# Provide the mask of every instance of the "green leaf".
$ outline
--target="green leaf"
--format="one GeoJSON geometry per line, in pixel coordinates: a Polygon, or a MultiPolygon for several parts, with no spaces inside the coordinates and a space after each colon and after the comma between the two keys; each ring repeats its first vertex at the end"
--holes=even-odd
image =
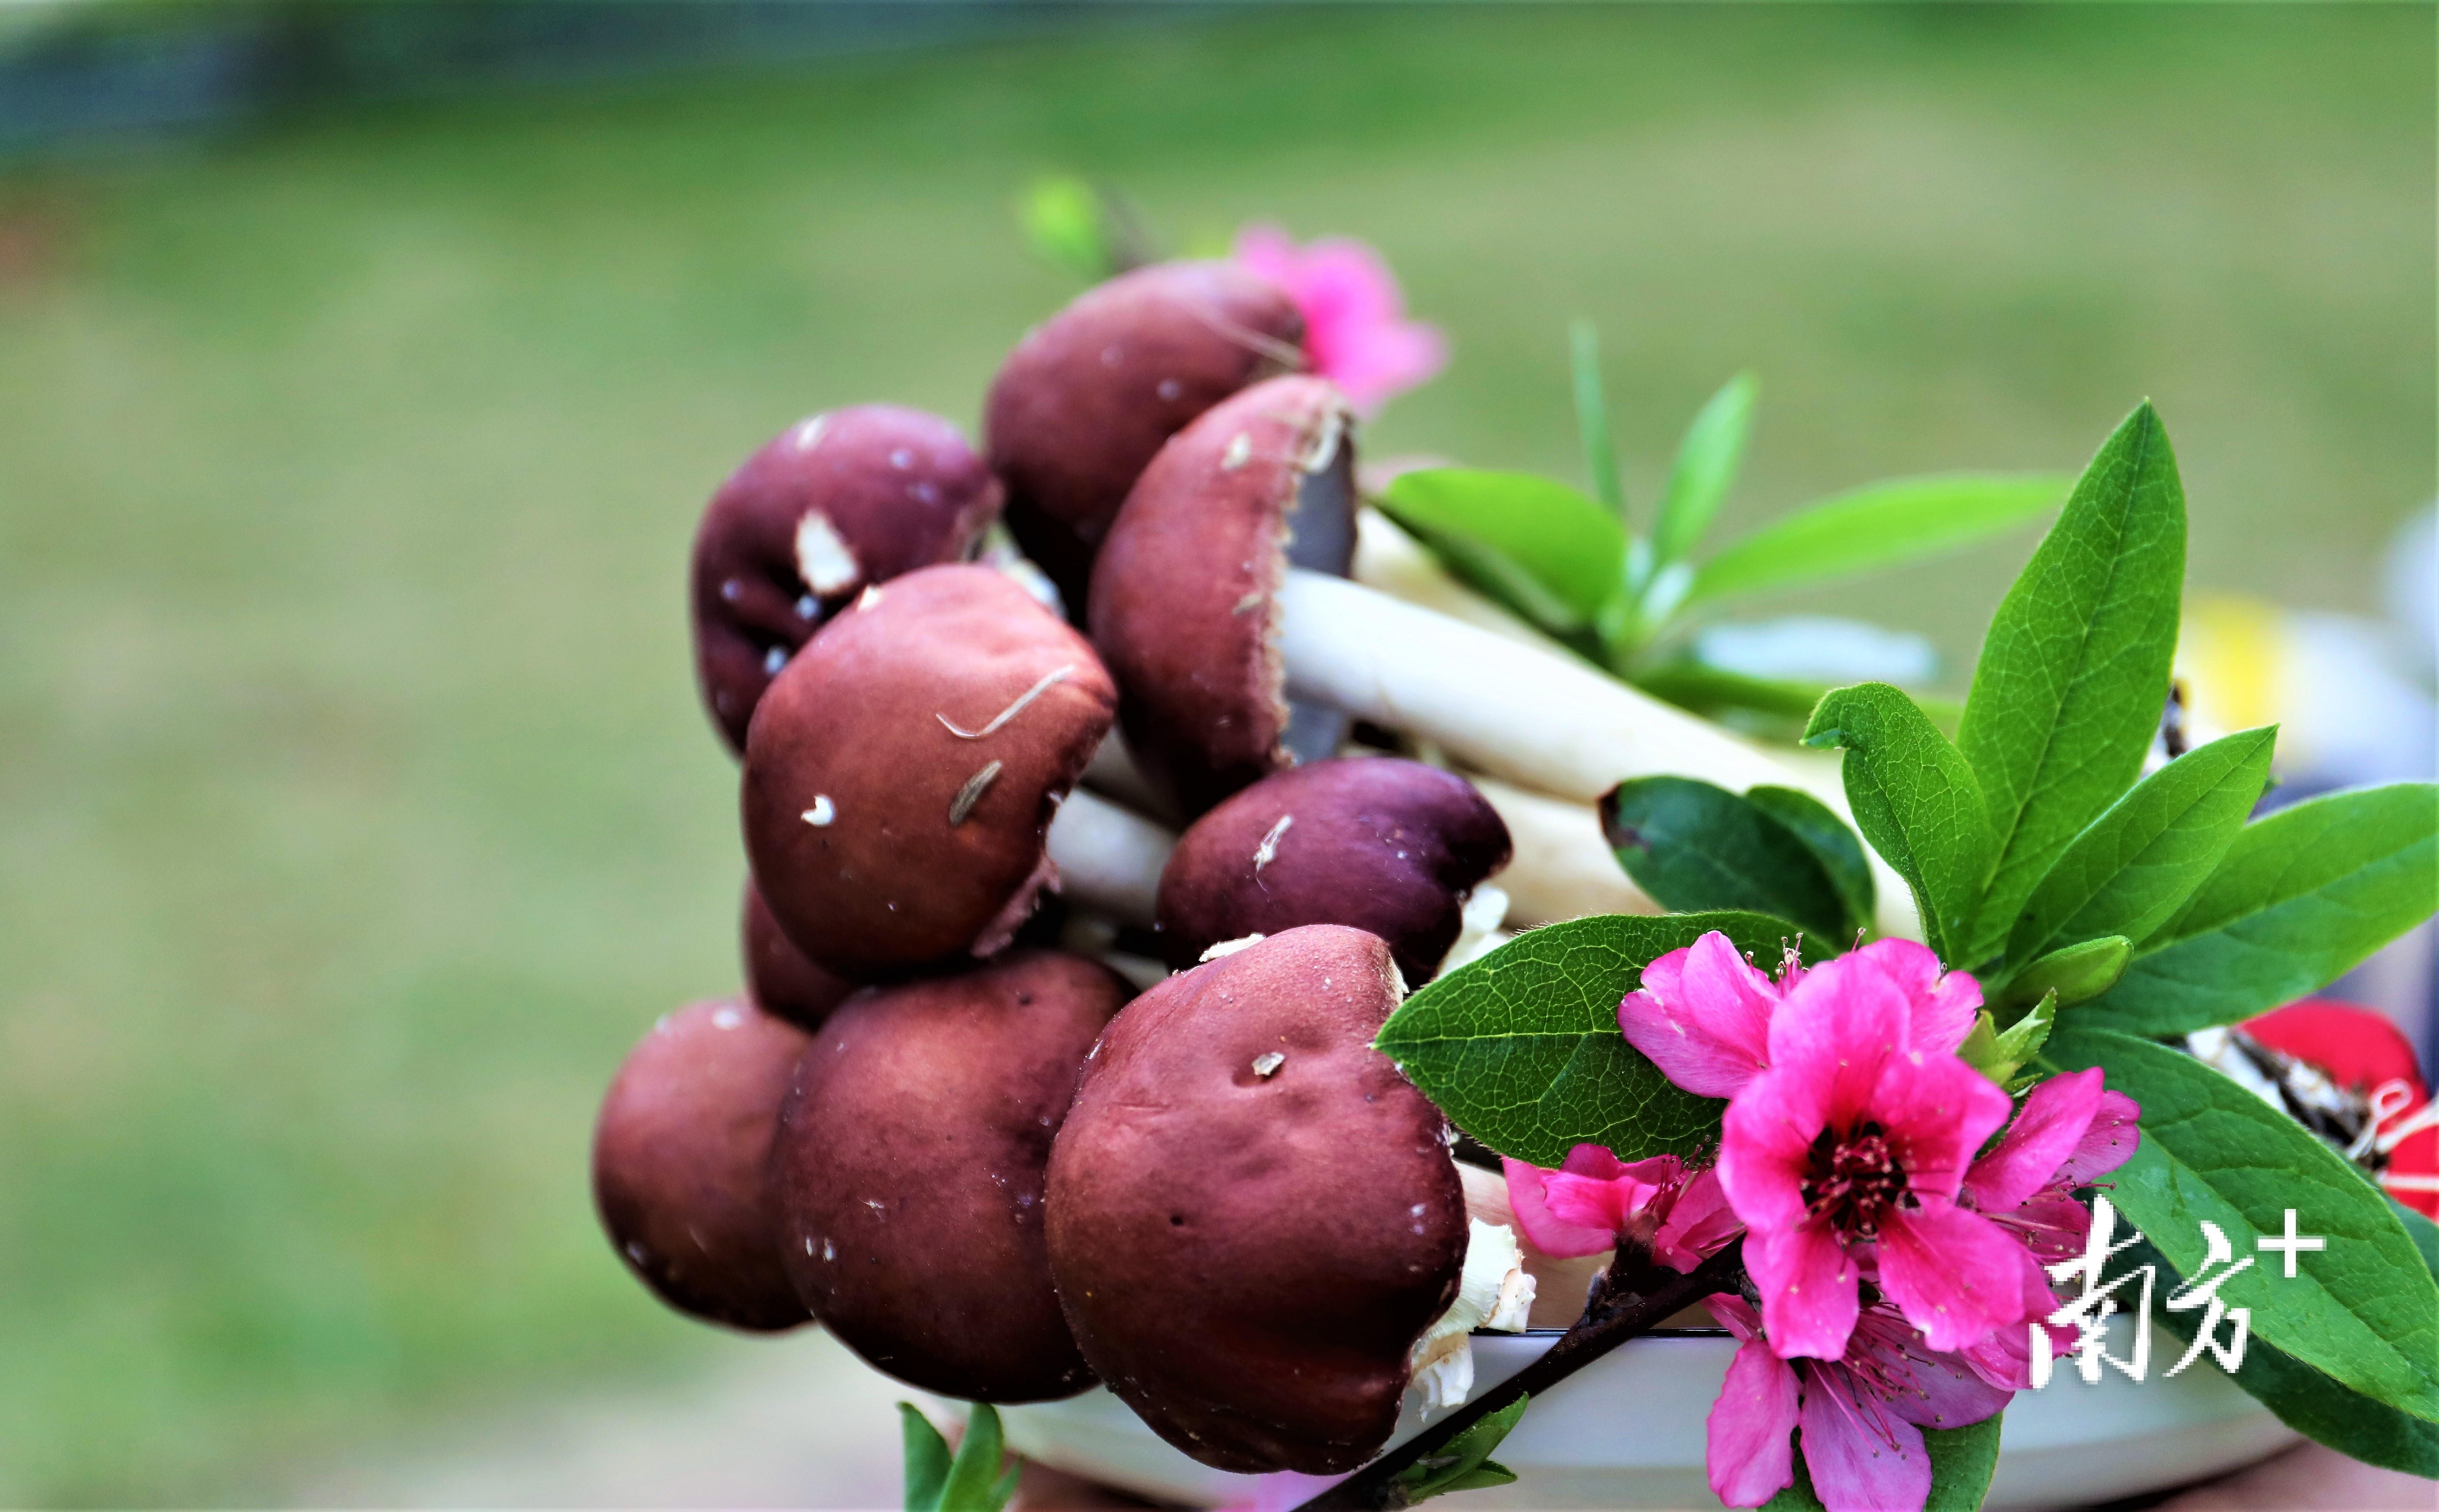
{"type": "Polygon", "coordinates": [[[1774,916],[1836,940],[1846,934],[1845,900],[1821,860],[1798,834],[1749,800],[1707,782],[1679,776],[1653,776],[1623,782],[1601,798],[1598,808],[1604,833],[1627,873],[1653,898],[1672,911],[1740,910],[1774,916]]]}
{"type": "Polygon", "coordinates": [[[2055,507],[2065,497],[2069,479],[2056,474],[1948,474],[1885,480],[1818,501],[1735,541],[1701,564],[1688,602],[1698,603],[1889,567],[1952,550],[2017,525],[2055,507]]]}
{"type": "Polygon", "coordinates": [[[921,1413],[909,1402],[897,1403],[901,1417],[904,1467],[904,1512],[936,1512],[950,1469],[951,1454],[945,1439],[921,1413]]]}
{"type": "Polygon", "coordinates": [[[2232,735],[2187,752],[2143,780],[2078,834],[2032,891],[2009,934],[2006,955],[2011,962],[2025,962],[2055,946],[2116,934],[2140,942],[2165,922],[2220,863],[2266,787],[2276,731],[2273,725],[2232,735]]]}
{"type": "Polygon", "coordinates": [[[2390,1198],[2390,1206],[2407,1231],[2423,1258],[2427,1269],[2439,1278],[2439,1224],[2390,1198]]]}
{"type": "Polygon", "coordinates": [[[1987,1496],[2001,1447],[2003,1413],[1978,1423],[1949,1430],[1927,1429],[1922,1432],[1932,1472],[1932,1485],[1923,1512],[1976,1512],[1987,1496]]]}
{"type": "Polygon", "coordinates": [[[2199,1221],[2217,1223],[2239,1257],[2256,1256],[2258,1263],[2227,1277],[2218,1293],[2229,1306],[2251,1307],[2252,1335],[2354,1391],[2420,1418],[2439,1420],[2439,1287],[2389,1203],[2350,1164],[2283,1112],[2189,1056],[2130,1036],[2082,1027],[2090,1020],[2074,1015],[2059,1024],[2042,1054],[2045,1063],[2065,1071],[2102,1065],[2110,1084],[2141,1105],[2141,1138],[2134,1156],[2110,1176],[2110,1200],[2182,1274],[2197,1273],[2207,1254],[2199,1221]],[[2255,1252],[2258,1236],[2282,1234],[2290,1208],[2299,1232],[2325,1236],[2325,1250],[2300,1256],[2292,1279],[2275,1252],[2255,1252]]]}
{"type": "Polygon", "coordinates": [[[2163,716],[2177,632],[2186,536],[2183,499],[2166,433],[2146,401],[2104,443],[2055,525],[1997,610],[1977,667],[1957,742],[1983,787],[1999,849],[1967,954],[1977,962],[2002,948],[2023,902],[2068,845],[2134,782],[2163,716]]]}
{"type": "Polygon", "coordinates": [[[1453,1437],[1436,1452],[1418,1460],[1398,1474],[1394,1480],[1407,1506],[1439,1494],[1513,1484],[1516,1474],[1487,1457],[1520,1421],[1531,1398],[1528,1395],[1482,1418],[1453,1437]]]}
{"type": "Polygon", "coordinates": [[[1596,613],[1619,591],[1626,543],[1623,527],[1602,506],[1557,481],[1527,473],[1455,469],[1429,469],[1402,473],[1375,503],[1392,519],[1414,535],[1460,578],[1554,635],[1579,635],[1591,631],[1596,613]]]}
{"type": "Polygon", "coordinates": [[[1806,746],[1843,748],[1843,778],[1851,809],[1863,836],[1910,884],[1932,948],[1951,967],[1970,967],[1965,938],[1994,853],[1986,806],[1971,767],[1902,691],[1884,684],[1865,684],[1832,691],[1818,705],[1803,738],[1806,746]]]}
{"type": "Polygon", "coordinates": [[[1764,785],[1752,788],[1744,794],[1745,800],[1782,824],[1811,851],[1840,895],[1847,932],[1866,927],[1875,916],[1875,884],[1860,840],[1837,813],[1808,792],[1789,788],[1764,785]]]}
{"type": "Polygon", "coordinates": [[[1387,1021],[1375,1042],[1465,1132],[1503,1155],[1555,1168],[1579,1142],[1604,1145],[1627,1162],[1663,1153],[1693,1155],[1716,1143],[1723,1102],[1683,1093],[1626,1041],[1616,1022],[1619,1001],[1638,986],[1644,966],[1715,929],[1768,965],[1799,932],[1786,921],[1754,914],[1719,913],[1653,916],[1593,916],[1535,929],[1416,990],[1387,1021]]]}
{"type": "Polygon", "coordinates": [[[2413,782],[2332,793],[2287,808],[2244,828],[2210,877],[2170,923],[2142,943],[2124,979],[2090,1009],[2110,1014],[2110,1027],[2158,1038],[2238,1020],[2316,991],[2439,908],[2439,786],[2413,782]]]}
{"type": "Polygon", "coordinates": [[[996,1411],[986,1402],[972,1405],[966,1432],[952,1462],[943,1438],[911,1405],[899,1402],[906,1454],[906,1512],[1001,1512],[1014,1493],[1022,1471],[1021,1462],[1002,1466],[1006,1457],[1002,1426],[996,1411]]]}
{"type": "Polygon", "coordinates": [[[1570,328],[1574,398],[1587,472],[1596,496],[1623,525],[1627,520],[1627,507],[1611,436],[1601,373],[1596,331],[1591,322],[1579,319],[1570,328]]]}
{"type": "MultiPolygon", "coordinates": [[[[2231,1379],[2287,1424],[2322,1444],[2364,1462],[2425,1477],[2439,1476],[2439,1426],[2357,1393],[2262,1340],[2257,1333],[2249,1340],[2242,1363],[2231,1379]]],[[[2182,1284],[2183,1276],[2146,1241],[2127,1252],[2112,1267],[2119,1274],[2146,1264],[2160,1265],[2159,1296],[2182,1284]]],[[[2181,1346],[2189,1345],[2203,1314],[2197,1312],[2172,1313],[2159,1307],[2153,1321],[2181,1346]]],[[[2189,1369],[2217,1368],[2216,1360],[2205,1351],[2189,1369]]]]}
{"type": "Polygon", "coordinates": [[[1957,1054],[1971,1067],[1988,1079],[2004,1086],[2042,1049],[2054,1028],[2059,1000],[2055,990],[2040,997],[2023,1016],[2003,1032],[1998,1029],[1993,1013],[1985,1008],[1978,1012],[1974,1025],[1957,1054]]]}
{"type": "Polygon", "coordinates": [[[1655,566],[1663,567],[1687,558],[1708,527],[1733,482],[1749,432],[1756,384],[1750,374],[1739,374],[1723,386],[1700,411],[1684,435],[1653,533],[1655,566]]]}
{"type": "Polygon", "coordinates": [[[1039,257],[1090,283],[1109,277],[1114,267],[1103,230],[1101,197],[1084,179],[1059,175],[1037,181],[1028,190],[1021,206],[1021,219],[1028,240],[1039,257]]]}
{"type": "Polygon", "coordinates": [[[2111,935],[2065,947],[2033,961],[2005,985],[1996,1001],[2004,1008],[2021,1008],[2047,997],[2055,997],[2062,1007],[2079,1005],[2100,996],[2121,980],[2131,957],[2131,942],[2122,935],[2111,935]]]}

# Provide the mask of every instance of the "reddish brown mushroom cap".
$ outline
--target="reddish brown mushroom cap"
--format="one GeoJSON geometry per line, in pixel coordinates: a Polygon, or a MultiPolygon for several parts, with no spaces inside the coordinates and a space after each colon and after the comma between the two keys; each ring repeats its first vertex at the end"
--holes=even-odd
{"type": "Polygon", "coordinates": [[[1289,376],[1258,384],[1210,409],[1172,439],[1144,471],[1109,533],[1095,578],[1089,619],[1094,639],[1125,695],[1120,713],[1130,749],[1150,776],[1167,785],[1186,812],[1199,813],[1228,794],[1301,758],[1332,755],[1345,726],[1344,717],[1318,707],[1290,709],[1273,618],[1273,597],[1291,565],[1344,576],[1354,543],[1352,414],[1335,388],[1321,379],[1289,376]]]}
{"type": "Polygon", "coordinates": [[[780,1262],[778,1221],[766,1187],[766,1167],[781,1102],[808,1037],[792,1025],[739,1002],[703,1002],[663,1018],[625,1059],[601,1106],[593,1145],[593,1182],[597,1213],[614,1245],[631,1269],[670,1306],[713,1322],[751,1330],[784,1330],[809,1318],[780,1262]]]}
{"type": "Polygon", "coordinates": [[[1348,924],[1383,937],[1410,986],[1431,979],[1461,931],[1463,902],[1476,885],[1509,861],[1512,845],[1503,821],[1471,784],[1451,772],[1395,757],[1332,758],[1273,775],[1221,802],[1184,832],[1163,871],[1158,897],[1158,927],[1169,966],[1184,969],[1216,943],[1317,923],[1348,924]]]}
{"type": "Polygon", "coordinates": [[[882,404],[836,410],[797,423],[755,453],[722,485],[706,507],[694,543],[690,590],[698,678],[707,707],[731,748],[742,751],[753,709],[777,670],[831,614],[868,585],[917,568],[964,559],[1000,510],[1001,487],[950,421],[920,412],[882,404]]]}
{"type": "Polygon", "coordinates": [[[1099,964],[1061,952],[1019,951],[968,973],[864,991],[841,1007],[812,1041],[787,1103],[771,1169],[785,1229],[781,1252],[798,1293],[824,1324],[875,1366],[911,1384],[961,1398],[1010,1402],[1072,1396],[1093,1379],[1065,1325],[1051,1282],[1043,1237],[1043,1177],[1055,1130],[1066,1114],[1085,1056],[1131,989],[1099,964]]]}
{"type": "Polygon", "coordinates": [[[988,956],[1006,945],[1054,875],[1043,851],[1047,826],[1111,725],[1115,694],[1108,675],[1085,640],[1007,578],[986,566],[953,565],[917,570],[871,592],[825,629],[775,679],[750,726],[742,786],[743,832],[755,881],[783,932],[818,965],[840,975],[869,981],[961,955],[988,956]]]}
{"type": "Polygon", "coordinates": [[[1085,293],[1021,341],[993,382],[987,403],[985,430],[990,463],[1008,488],[1007,523],[1019,543],[1059,586],[1072,614],[1080,617],[1095,553],[1135,478],[1171,435],[1217,401],[1257,380],[1302,367],[1303,321],[1291,300],[1270,282],[1228,262],[1190,261],[1157,264],[1122,275],[1085,293]]]}
{"type": "Polygon", "coordinates": [[[1396,1427],[1411,1345],[1454,1299],[1468,1241],[1468,1217],[1442,1115],[1371,1042],[1399,994],[1386,944],[1362,931],[1323,924],[1290,931],[1160,983],[1124,1009],[1102,1039],[1052,1153],[1048,1192],[1050,1260],[1071,1327],[1094,1371],[1164,1438],[1203,1463],[1233,1471],[1344,1472],[1372,1455],[1396,1427]]]}
{"type": "Polygon", "coordinates": [[[787,938],[749,877],[744,890],[741,924],[741,952],[747,995],[757,1006],[806,1030],[816,1029],[857,985],[822,969],[787,938]]]}

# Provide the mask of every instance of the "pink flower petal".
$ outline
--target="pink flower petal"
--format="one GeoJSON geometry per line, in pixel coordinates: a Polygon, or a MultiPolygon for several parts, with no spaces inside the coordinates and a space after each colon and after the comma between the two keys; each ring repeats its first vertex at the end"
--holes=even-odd
{"type": "Polygon", "coordinates": [[[1909,1003],[1908,1044],[1914,1049],[1954,1052],[1969,1034],[1984,1000],[1977,979],[1965,972],[1944,972],[1937,956],[1926,946],[1908,940],[1890,938],[1872,942],[1850,955],[1869,962],[1887,974],[1909,1003]]]}
{"type": "MultiPolygon", "coordinates": [[[[2003,1388],[1985,1379],[1958,1354],[1929,1353],[1908,1349],[1881,1362],[1899,1389],[1888,1397],[1888,1411],[1905,1420],[1924,1428],[1951,1429],[1981,1422],[2005,1410],[2017,1387],[2003,1388]]],[[[2022,1328],[2001,1328],[1993,1334],[2015,1337],[2021,1348],[2026,1338],[2022,1328]]]]}
{"type": "Polygon", "coordinates": [[[1727,1199],[1738,1218],[1755,1230],[1790,1227],[1806,1220],[1808,1209],[1802,1186],[1810,1165],[1811,1147],[1826,1123],[1815,1094],[1819,1086],[1789,1070],[1774,1069],[1754,1078],[1731,1103],[1724,1115],[1721,1152],[1716,1169],[1727,1199]]]}
{"type": "Polygon", "coordinates": [[[2003,1127],[2014,1106],[2003,1090],[1952,1055],[1916,1051],[1888,1058],[1870,1100],[1871,1114],[1885,1129],[1892,1149],[1916,1197],[1950,1200],[1957,1194],[1975,1151],[2003,1127]]]}
{"type": "Polygon", "coordinates": [[[1859,1271],[1827,1221],[1811,1221],[1796,1227],[1749,1233],[1744,1251],[1748,1270],[1762,1299],[1762,1316],[1771,1347],[1782,1358],[1808,1357],[1834,1361],[1843,1354],[1859,1314],[1859,1271]]]}
{"type": "Polygon", "coordinates": [[[1682,1272],[1691,1272],[1704,1258],[1723,1248],[1741,1229],[1714,1169],[1700,1172],[1682,1189],[1652,1242],[1655,1257],[1682,1272]]]}
{"type": "Polygon", "coordinates": [[[1815,1366],[1807,1379],[1800,1417],[1805,1461],[1815,1491],[1827,1512],[1921,1512],[1931,1488],[1931,1469],[1919,1429],[1889,1413],[1858,1401],[1849,1373],[1836,1366],[1815,1366]]]}
{"type": "Polygon", "coordinates": [[[2073,1186],[2082,1186],[2116,1169],[2134,1154],[2139,1143],[2140,1107],[2132,1098],[2117,1091],[2103,1092],[2095,1113],[2079,1145],[2060,1174],[2073,1186]]]}
{"type": "Polygon", "coordinates": [[[1794,1369],[1776,1357],[1763,1341],[1748,1337],[1732,1359],[1722,1386],[1706,1420],[1706,1470],[1713,1493],[1731,1507],[1758,1507],[1793,1481],[1792,1437],[1798,1418],[1799,1384],[1794,1369]]]}
{"type": "Polygon", "coordinates": [[[1619,1020],[1623,1035],[1678,1086],[1702,1096],[1730,1097],[1765,1066],[1771,1022],[1780,997],[1767,977],[1747,964],[1722,934],[1710,932],[1686,950],[1670,952],[1644,970],[1641,987],[1620,1002],[1619,1020]]]}
{"type": "Polygon", "coordinates": [[[1554,1257],[1572,1257],[1606,1252],[1615,1246],[1614,1233],[1604,1227],[1562,1222],[1548,1212],[1544,1196],[1547,1173],[1522,1161],[1503,1159],[1510,1206],[1526,1239],[1538,1249],[1554,1257]]]}
{"type": "Polygon", "coordinates": [[[1985,1217],[1935,1201],[1914,1210],[1892,1212],[1881,1221],[1878,1247],[1878,1279],[1882,1290],[1909,1322],[1921,1330],[1931,1349],[1952,1352],[1976,1341],[1996,1326],[2021,1323],[2023,1298],[2021,1244],[1985,1217]]]}
{"type": "Polygon", "coordinates": [[[1736,1293],[1720,1293],[1705,1300],[1702,1305],[1724,1328],[1741,1343],[1749,1343],[1762,1336],[1760,1316],[1736,1293]]]}
{"type": "Polygon", "coordinates": [[[1256,224],[1239,231],[1234,256],[1239,264],[1279,285],[1295,303],[1307,325],[1305,347],[1315,371],[1334,382],[1357,408],[1370,411],[1394,394],[1430,379],[1446,364],[1446,341],[1434,328],[1404,318],[1404,296],[1388,266],[1367,244],[1346,238],[1325,239],[1300,249],[1277,227],[1256,224]]]}
{"type": "Polygon", "coordinates": [[[2100,1105],[2103,1073],[2097,1067],[2052,1077],[2035,1087],[1997,1147],[1970,1165],[1965,1181],[1976,1203],[1985,1211],[2001,1214],[2015,1209],[2050,1183],[2076,1151],[2100,1105]]]}
{"type": "Polygon", "coordinates": [[[1768,1059],[1779,1086],[1807,1089],[1826,1125],[1843,1129],[1853,1123],[1878,1082],[1883,1063],[1900,1052],[1906,1042],[1909,1002],[1889,975],[1873,963],[1851,953],[1808,971],[1769,1022],[1768,1059]]]}
{"type": "Polygon", "coordinates": [[[2086,1246],[2092,1213],[2067,1194],[2068,1189],[2063,1183],[2047,1189],[2005,1216],[2005,1226],[2020,1236],[2035,1258],[2052,1263],[2080,1254],[2086,1246]]]}

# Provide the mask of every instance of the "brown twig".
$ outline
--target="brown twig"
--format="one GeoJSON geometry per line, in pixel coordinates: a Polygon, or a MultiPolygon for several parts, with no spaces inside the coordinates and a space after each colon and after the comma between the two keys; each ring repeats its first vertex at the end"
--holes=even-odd
{"type": "Polygon", "coordinates": [[[1735,1290],[1742,1274],[1740,1238],[1686,1274],[1654,1264],[1645,1251],[1624,1247],[1596,1282],[1583,1316],[1531,1365],[1297,1508],[1295,1512],[1385,1512],[1407,1505],[1396,1480],[1401,1472],[1447,1445],[1476,1423],[1528,1395],[1537,1396],[1684,1307],[1707,1296],[1735,1290]]]}

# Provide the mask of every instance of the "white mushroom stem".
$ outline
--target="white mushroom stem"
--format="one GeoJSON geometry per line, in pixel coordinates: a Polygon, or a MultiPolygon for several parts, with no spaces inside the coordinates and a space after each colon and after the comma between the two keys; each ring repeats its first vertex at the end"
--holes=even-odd
{"type": "Polygon", "coordinates": [[[1115,800],[1137,812],[1173,824],[1177,816],[1171,805],[1161,794],[1134,760],[1120,733],[1114,726],[1099,744],[1082,776],[1081,783],[1100,794],[1115,800]]]}
{"type": "Polygon", "coordinates": [[[1159,877],[1177,838],[1169,829],[1080,788],[1070,792],[1048,827],[1045,848],[1059,872],[1060,896],[1128,923],[1148,928],[1153,923],[1159,877]]]}
{"type": "MultiPolygon", "coordinates": [[[[1571,656],[1546,651],[1336,577],[1296,569],[1289,572],[1277,594],[1275,617],[1291,697],[1318,702],[1370,721],[1437,742],[1462,763],[1540,792],[1590,804],[1622,780],[1659,774],[1697,777],[1736,792],[1766,784],[1802,787],[1844,814],[1844,792],[1815,772],[1789,768],[1728,731],[1641,692],[1571,656]]],[[[1902,881],[1874,856],[1880,930],[1918,937],[1920,929],[1902,881]]]]}
{"type": "Polygon", "coordinates": [[[1650,915],[1665,912],[1628,878],[1602,832],[1596,811],[1585,804],[1552,797],[1486,776],[1474,775],[1471,780],[1505,824],[1514,848],[1514,862],[1496,879],[1510,899],[1506,927],[1521,929],[1593,914],[1620,913],[1650,915]]]}

